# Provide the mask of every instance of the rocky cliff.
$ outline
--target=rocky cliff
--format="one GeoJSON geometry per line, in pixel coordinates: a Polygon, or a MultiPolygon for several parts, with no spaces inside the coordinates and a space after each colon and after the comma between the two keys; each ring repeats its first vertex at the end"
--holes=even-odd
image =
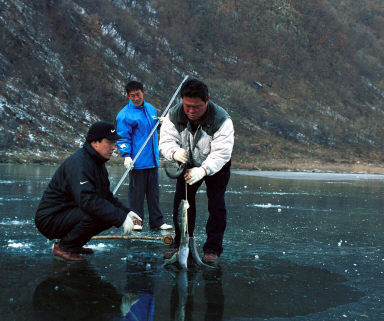
{"type": "Polygon", "coordinates": [[[113,121],[117,113],[126,103],[124,84],[131,79],[142,81],[145,85],[148,99],[161,113],[185,75],[201,79],[209,85],[211,98],[230,113],[235,123],[236,145],[233,156],[236,163],[251,166],[278,162],[283,163],[312,162],[353,164],[360,162],[379,164],[383,161],[384,124],[384,9],[380,2],[372,0],[316,1],[282,0],[273,1],[163,0],[142,1],[124,0],[14,0],[10,1],[0,0],[0,161],[31,161],[35,162],[58,161],[81,145],[89,124],[100,119],[113,121]]]}

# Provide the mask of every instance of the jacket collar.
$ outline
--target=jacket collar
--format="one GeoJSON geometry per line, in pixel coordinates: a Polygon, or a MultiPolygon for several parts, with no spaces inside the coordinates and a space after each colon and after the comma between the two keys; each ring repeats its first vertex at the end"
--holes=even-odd
{"type": "MultiPolygon", "coordinates": [[[[198,125],[210,127],[211,118],[213,118],[211,116],[214,110],[214,103],[213,103],[209,101],[208,104],[207,109],[205,113],[199,121],[198,125]]],[[[181,102],[180,107],[180,109],[182,116],[180,120],[180,123],[188,124],[190,121],[186,115],[183,108],[183,104],[181,102]]]]}
{"type": "Polygon", "coordinates": [[[83,148],[91,157],[96,162],[100,164],[103,164],[107,162],[108,160],[103,157],[92,147],[90,143],[86,142],[85,142],[83,146],[83,148]]]}
{"type": "Polygon", "coordinates": [[[142,106],[137,106],[130,100],[129,99],[128,107],[131,108],[131,107],[135,109],[139,109],[139,110],[144,108],[146,103],[144,99],[143,104],[142,106]]]}
{"type": "Polygon", "coordinates": [[[211,123],[210,125],[211,120],[212,122],[211,115],[214,109],[213,103],[209,101],[208,104],[207,109],[205,113],[199,121],[199,123],[201,126],[205,126],[203,125],[210,127],[211,123]]]}

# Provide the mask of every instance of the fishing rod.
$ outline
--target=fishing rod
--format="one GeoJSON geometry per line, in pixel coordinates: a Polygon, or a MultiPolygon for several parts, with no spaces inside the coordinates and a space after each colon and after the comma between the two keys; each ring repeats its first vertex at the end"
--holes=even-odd
{"type": "MultiPolygon", "coordinates": [[[[142,151],[143,150],[155,131],[160,123],[159,119],[156,124],[145,141],[140,149],[134,158],[132,162],[125,172],[122,177],[113,191],[113,195],[115,195],[117,191],[132,168],[135,162],[140,155],[142,151]]],[[[164,117],[168,111],[171,105],[176,97],[182,86],[189,76],[185,76],[185,77],[175,92],[170,101],[168,105],[161,116],[159,117],[164,117]]]]}

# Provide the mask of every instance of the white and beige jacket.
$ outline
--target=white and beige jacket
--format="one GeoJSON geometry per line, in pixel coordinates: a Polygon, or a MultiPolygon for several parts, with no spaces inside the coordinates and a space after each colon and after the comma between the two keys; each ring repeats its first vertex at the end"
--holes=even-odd
{"type": "Polygon", "coordinates": [[[184,112],[182,103],[172,107],[161,125],[160,133],[159,148],[162,154],[166,159],[171,160],[174,152],[181,147],[189,152],[190,157],[189,162],[193,162],[193,166],[202,167],[206,170],[207,175],[213,175],[219,171],[231,158],[234,142],[234,129],[232,120],[226,111],[215,103],[209,102],[206,112],[199,122],[197,129],[193,132],[190,122],[184,112]]]}

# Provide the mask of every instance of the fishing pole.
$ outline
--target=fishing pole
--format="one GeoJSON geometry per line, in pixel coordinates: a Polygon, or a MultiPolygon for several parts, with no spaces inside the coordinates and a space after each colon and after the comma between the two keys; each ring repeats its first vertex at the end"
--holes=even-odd
{"type": "MultiPolygon", "coordinates": [[[[113,191],[113,195],[115,195],[117,191],[132,168],[135,162],[140,155],[142,151],[143,150],[155,131],[160,123],[159,119],[156,124],[145,141],[140,149],[134,158],[132,162],[125,172],[122,177],[113,191]]],[[[181,88],[181,87],[186,80],[187,80],[188,76],[185,76],[185,77],[175,92],[170,101],[168,105],[161,116],[159,117],[164,117],[168,111],[181,88]]]]}

